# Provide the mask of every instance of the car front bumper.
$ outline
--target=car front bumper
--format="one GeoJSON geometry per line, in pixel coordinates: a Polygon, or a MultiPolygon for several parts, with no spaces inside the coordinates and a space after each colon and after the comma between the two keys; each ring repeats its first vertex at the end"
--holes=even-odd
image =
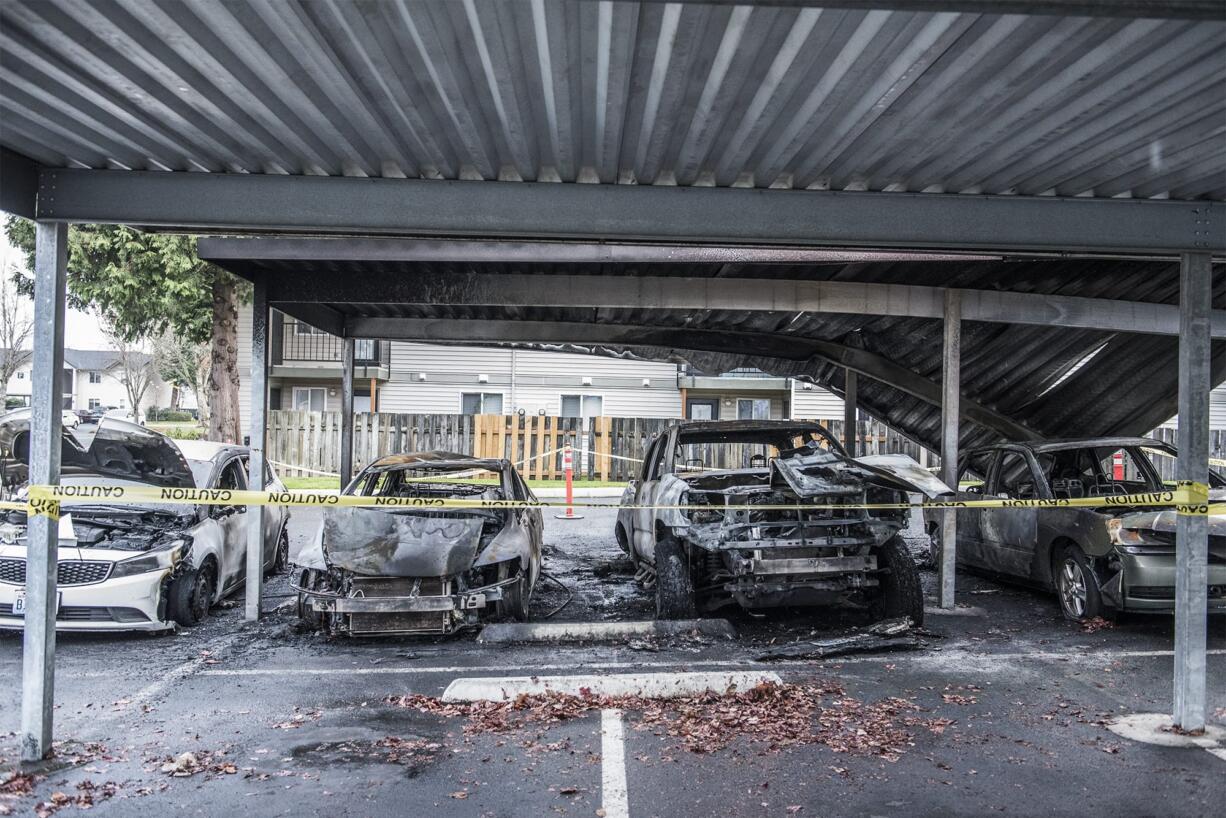
{"type": "MultiPolygon", "coordinates": [[[[1175,554],[1147,555],[1119,554],[1123,568],[1120,592],[1122,599],[1121,610],[1143,612],[1169,612],[1174,610],[1177,566],[1175,554]]],[[[1226,565],[1208,565],[1208,599],[1207,606],[1210,611],[1226,612],[1226,565]]]]}
{"type": "MultiPolygon", "coordinates": [[[[173,623],[159,619],[165,571],[154,571],[131,576],[111,579],[98,583],[57,587],[59,602],[56,623],[56,631],[160,631],[173,628],[173,623]]],[[[20,630],[24,628],[25,620],[23,616],[13,616],[12,610],[19,591],[24,591],[26,586],[0,582],[0,629],[20,630]]]]}

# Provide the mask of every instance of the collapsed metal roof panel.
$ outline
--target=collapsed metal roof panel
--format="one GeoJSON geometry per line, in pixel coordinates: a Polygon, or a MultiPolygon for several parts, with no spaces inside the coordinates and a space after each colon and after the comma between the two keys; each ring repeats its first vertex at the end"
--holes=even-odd
{"type": "Polygon", "coordinates": [[[448,3],[400,2],[163,3],[22,0],[0,4],[0,112],[5,122],[0,144],[48,166],[148,170],[583,182],[1186,199],[1226,199],[1226,24],[1219,19],[1169,19],[895,10],[783,4],[525,1],[448,3]]]}
{"type": "MultiPolygon", "coordinates": [[[[687,362],[704,371],[724,371],[747,366],[812,381],[842,393],[845,368],[805,342],[832,342],[898,365],[935,385],[941,378],[942,329],[940,320],[892,316],[784,311],[577,308],[462,304],[407,304],[365,301],[356,284],[352,302],[328,305],[342,316],[437,320],[420,339],[471,342],[497,337],[498,330],[476,322],[525,322],[514,337],[531,341],[533,325],[582,326],[591,343],[551,345],[555,348],[687,362]]],[[[1175,414],[1177,398],[1177,337],[1048,326],[966,321],[963,330],[962,384],[964,397],[1042,437],[1144,434],[1175,414]]],[[[357,283],[363,270],[394,278],[424,272],[444,280],[474,273],[534,273],[757,278],[858,281],[1050,294],[1172,304],[1178,301],[1178,263],[1079,259],[892,261],[818,264],[549,264],[466,262],[329,261],[229,258],[219,262],[247,277],[257,274],[290,281],[315,269],[340,273],[357,283]]],[[[860,377],[858,396],[863,409],[921,443],[936,449],[940,432],[940,407],[903,384],[880,377],[860,377]]],[[[964,423],[963,445],[973,445],[1001,438],[1001,424],[964,423]]],[[[1226,379],[1226,342],[1213,343],[1213,384],[1226,379]]],[[[1215,266],[1213,307],[1226,307],[1226,265],[1215,266]]],[[[281,305],[293,315],[293,303],[281,305]]]]}

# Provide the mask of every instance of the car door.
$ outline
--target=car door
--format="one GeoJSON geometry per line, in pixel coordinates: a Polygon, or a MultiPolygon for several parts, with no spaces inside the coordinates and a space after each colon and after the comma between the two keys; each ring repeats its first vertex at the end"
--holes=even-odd
{"type": "MultiPolygon", "coordinates": [[[[984,500],[987,480],[995,463],[998,453],[994,448],[970,451],[960,462],[957,479],[956,496],[959,500],[984,500]]],[[[957,510],[956,542],[957,542],[957,563],[981,568],[984,560],[981,526],[983,509],[970,508],[957,510]]]]}
{"type": "MultiPolygon", "coordinates": [[[[285,513],[284,506],[264,506],[264,544],[263,565],[267,567],[273,563],[285,513]]],[[[264,478],[265,485],[260,489],[268,491],[283,490],[267,463],[265,463],[264,478]]],[[[243,455],[239,458],[244,475],[250,475],[250,462],[249,455],[243,455]]],[[[254,520],[254,516],[249,516],[243,521],[254,520]]],[[[246,528],[244,527],[243,536],[246,537],[246,528]]]]}
{"type": "MultiPolygon", "coordinates": [[[[1031,567],[1038,544],[1038,517],[1040,510],[1036,508],[989,508],[980,510],[980,538],[982,542],[982,567],[994,572],[1024,579],[1030,578],[1031,567]]],[[[1021,500],[1048,499],[1045,479],[1039,470],[1031,452],[1023,447],[1006,447],[1001,449],[989,480],[989,493],[992,498],[1021,500]]]]}
{"type": "Polygon", "coordinates": [[[656,501],[659,490],[660,479],[671,469],[672,458],[666,455],[672,452],[675,446],[674,439],[677,430],[673,429],[662,435],[651,448],[645,461],[643,475],[635,495],[635,504],[639,506],[648,506],[648,508],[637,508],[632,511],[633,526],[632,539],[634,549],[643,559],[654,559],[655,526],[658,511],[651,507],[656,501]]]}
{"type": "MultiPolygon", "coordinates": [[[[209,516],[220,526],[221,534],[218,558],[220,569],[219,588],[225,591],[245,575],[247,508],[241,505],[224,506],[209,506],[209,516]]],[[[214,472],[214,484],[208,488],[238,491],[244,491],[248,484],[242,457],[232,456],[223,460],[214,472]]]]}

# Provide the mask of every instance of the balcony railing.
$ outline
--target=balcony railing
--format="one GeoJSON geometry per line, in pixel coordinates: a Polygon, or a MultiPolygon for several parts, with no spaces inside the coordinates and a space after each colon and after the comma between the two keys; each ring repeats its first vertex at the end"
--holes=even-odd
{"type": "MultiPolygon", "coordinates": [[[[343,339],[333,335],[316,331],[307,325],[287,319],[282,325],[279,335],[280,344],[273,349],[273,364],[301,362],[311,362],[340,363],[343,355],[343,339]]],[[[390,344],[385,341],[358,338],[355,342],[354,358],[355,366],[369,367],[373,366],[386,367],[390,366],[390,344]]]]}

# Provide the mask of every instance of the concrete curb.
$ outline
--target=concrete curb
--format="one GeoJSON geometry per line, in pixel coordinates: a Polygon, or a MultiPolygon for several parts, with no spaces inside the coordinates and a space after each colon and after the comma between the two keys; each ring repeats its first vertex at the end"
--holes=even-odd
{"type": "Polygon", "coordinates": [[[774,672],[694,672],[615,674],[595,675],[465,678],[457,679],[450,683],[442,697],[443,701],[459,702],[511,700],[522,694],[535,695],[552,692],[578,696],[638,696],[648,698],[665,698],[686,696],[709,692],[724,693],[732,689],[745,691],[764,683],[780,684],[781,678],[774,672]]]}
{"type": "Polygon", "coordinates": [[[733,639],[737,636],[735,629],[727,619],[697,619],[598,623],[499,623],[487,625],[478,636],[478,641],[484,643],[590,641],[611,640],[634,637],[663,637],[674,636],[696,631],[705,636],[733,639]]]}

